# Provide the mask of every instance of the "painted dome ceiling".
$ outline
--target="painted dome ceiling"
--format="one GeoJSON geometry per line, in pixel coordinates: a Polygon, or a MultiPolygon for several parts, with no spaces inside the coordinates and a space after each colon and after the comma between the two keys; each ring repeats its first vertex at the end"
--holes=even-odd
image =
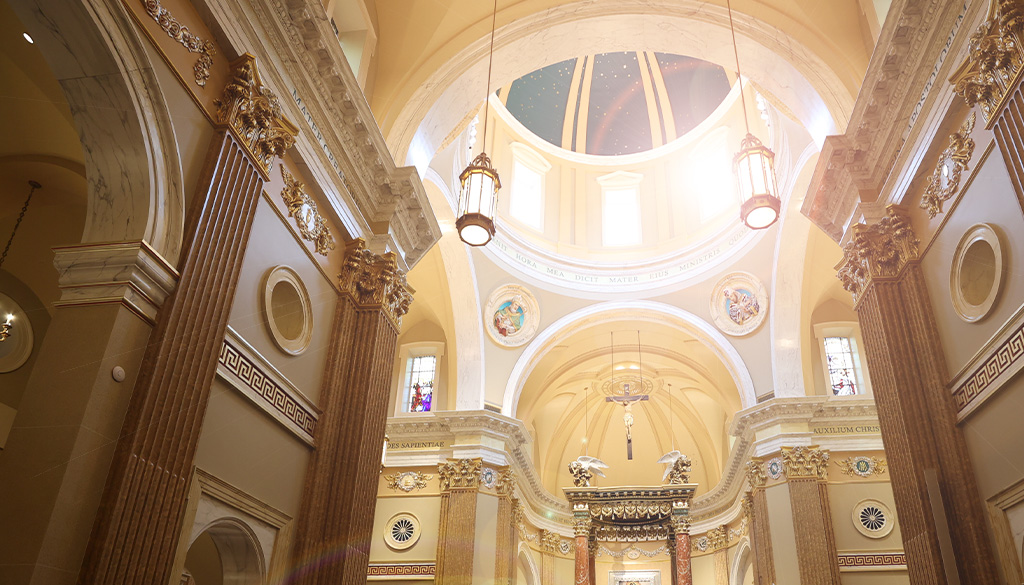
{"type": "Polygon", "coordinates": [[[730,92],[730,80],[721,66],[687,56],[653,52],[614,52],[574,58],[544,67],[522,77],[500,90],[498,95],[511,115],[538,137],[555,146],[580,153],[611,156],[643,152],[670,142],[690,131],[711,114],[730,92]]]}

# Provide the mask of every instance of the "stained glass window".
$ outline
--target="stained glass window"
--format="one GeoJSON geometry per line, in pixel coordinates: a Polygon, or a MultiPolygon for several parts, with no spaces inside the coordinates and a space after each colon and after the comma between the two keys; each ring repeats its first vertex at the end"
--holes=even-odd
{"type": "Polygon", "coordinates": [[[850,337],[826,337],[824,343],[830,381],[834,395],[841,396],[857,394],[854,357],[850,337]]]}
{"type": "Polygon", "coordinates": [[[408,412],[430,412],[432,404],[432,397],[437,359],[435,355],[412,357],[409,361],[409,369],[407,378],[409,382],[408,393],[409,397],[408,412]]]}

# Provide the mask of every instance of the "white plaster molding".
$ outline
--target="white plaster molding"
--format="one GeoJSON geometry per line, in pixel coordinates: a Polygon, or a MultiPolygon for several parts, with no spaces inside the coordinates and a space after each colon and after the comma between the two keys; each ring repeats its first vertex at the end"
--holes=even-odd
{"type": "Polygon", "coordinates": [[[258,53],[262,64],[261,73],[278,94],[293,99],[282,99],[282,106],[300,128],[299,142],[305,145],[306,163],[318,169],[317,177],[325,183],[321,187],[332,204],[328,206],[339,217],[345,213],[337,207],[348,205],[358,211],[357,226],[350,220],[346,225],[359,231],[349,235],[364,237],[377,252],[392,250],[399,254],[402,268],[407,269],[415,265],[440,236],[440,230],[415,168],[396,166],[320,3],[312,0],[259,0],[246,7],[238,2],[208,3],[218,22],[242,21],[246,24],[225,24],[224,29],[233,44],[258,53]],[[377,224],[387,223],[387,233],[381,233],[377,224]],[[341,199],[332,196],[336,190],[341,199]]]}
{"type": "Polygon", "coordinates": [[[150,323],[155,324],[158,310],[176,285],[179,275],[173,266],[144,241],[133,241],[67,246],[54,248],[54,264],[58,272],[58,284],[61,290],[61,298],[53,304],[58,307],[117,303],[122,304],[150,323]]]}

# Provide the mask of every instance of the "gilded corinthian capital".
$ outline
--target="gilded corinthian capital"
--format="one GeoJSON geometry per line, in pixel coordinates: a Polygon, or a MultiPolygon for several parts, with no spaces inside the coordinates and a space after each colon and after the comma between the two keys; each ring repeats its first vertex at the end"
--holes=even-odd
{"type": "Polygon", "coordinates": [[[472,459],[454,459],[438,464],[440,487],[441,491],[445,492],[455,489],[479,489],[482,461],[481,457],[472,459]]]}
{"type": "Polygon", "coordinates": [[[216,115],[218,123],[228,126],[254,160],[264,179],[269,181],[270,173],[275,158],[282,156],[294,143],[298,128],[283,115],[280,103],[273,91],[262,83],[255,56],[245,53],[231,63],[232,77],[223,90],[222,97],[214,102],[217,107],[216,115]]]}
{"type": "Polygon", "coordinates": [[[991,123],[1002,107],[1007,96],[1016,84],[1024,68],[1024,8],[1018,0],[992,0],[988,17],[973,34],[968,45],[968,58],[958,69],[950,80],[954,85],[954,91],[971,106],[979,105],[987,123],[991,123]]]}
{"type": "Polygon", "coordinates": [[[755,457],[746,463],[746,475],[748,482],[753,489],[765,487],[767,479],[764,469],[763,462],[760,458],[755,457]]]}
{"type": "Polygon", "coordinates": [[[918,246],[919,242],[914,233],[905,210],[898,205],[890,204],[886,209],[886,215],[873,225],[860,224],[853,226],[853,238],[843,249],[844,258],[837,268],[837,275],[846,290],[852,293],[855,304],[873,279],[897,276],[907,263],[918,259],[919,253],[918,246]]]}
{"type": "Polygon", "coordinates": [[[391,252],[381,256],[367,249],[363,240],[357,239],[350,246],[339,278],[342,290],[350,295],[358,306],[365,308],[380,307],[396,326],[400,326],[402,316],[406,314],[413,299],[407,288],[405,272],[397,267],[397,256],[391,252]]]}
{"type": "Polygon", "coordinates": [[[813,446],[807,447],[800,446],[782,449],[782,461],[788,479],[806,478],[825,479],[827,475],[827,467],[829,459],[829,452],[813,446]]]}

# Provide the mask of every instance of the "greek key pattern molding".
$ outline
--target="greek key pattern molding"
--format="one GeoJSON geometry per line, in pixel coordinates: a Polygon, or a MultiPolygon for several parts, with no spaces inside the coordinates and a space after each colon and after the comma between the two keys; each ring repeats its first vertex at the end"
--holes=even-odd
{"type": "Polygon", "coordinates": [[[247,394],[250,398],[257,397],[261,400],[257,404],[272,414],[277,413],[293,425],[288,425],[292,430],[301,432],[300,438],[312,445],[318,415],[300,402],[271,378],[237,348],[226,340],[223,343],[219,357],[219,364],[252,392],[247,394]]]}
{"type": "Polygon", "coordinates": [[[860,553],[838,554],[838,566],[841,568],[872,568],[883,569],[900,568],[906,566],[906,554],[902,552],[897,553],[860,553]]]}
{"type": "Polygon", "coordinates": [[[434,577],[436,569],[435,564],[371,564],[368,567],[367,577],[399,576],[424,577],[434,577]]]}
{"type": "Polygon", "coordinates": [[[1024,357],[1024,323],[1016,331],[993,352],[978,369],[953,392],[954,397],[958,412],[963,412],[992,385],[996,378],[1024,357]]]}

